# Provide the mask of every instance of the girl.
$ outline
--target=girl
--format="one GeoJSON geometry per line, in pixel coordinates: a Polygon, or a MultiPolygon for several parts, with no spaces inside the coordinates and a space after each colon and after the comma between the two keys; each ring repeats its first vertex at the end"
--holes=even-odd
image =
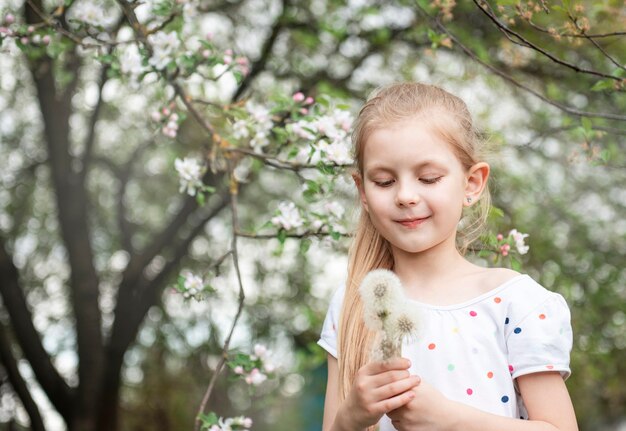
{"type": "Polygon", "coordinates": [[[577,431],[576,419],[564,379],[570,375],[569,354],[572,343],[569,309],[561,296],[543,288],[529,277],[507,269],[485,268],[472,264],[462,256],[471,241],[478,236],[490,204],[487,182],[491,168],[480,159],[479,144],[467,106],[458,98],[437,87],[415,83],[399,83],[380,89],[367,100],[356,121],[353,139],[357,171],[353,175],[359,194],[362,211],[350,254],[346,288],[338,290],[331,301],[319,344],[328,351],[328,376],[323,431],[359,430],[380,425],[380,430],[577,431]],[[379,268],[392,269],[402,281],[406,296],[419,308],[422,326],[418,340],[403,344],[403,357],[384,362],[369,362],[368,356],[374,334],[363,324],[363,308],[357,289],[367,272],[379,268]]]}

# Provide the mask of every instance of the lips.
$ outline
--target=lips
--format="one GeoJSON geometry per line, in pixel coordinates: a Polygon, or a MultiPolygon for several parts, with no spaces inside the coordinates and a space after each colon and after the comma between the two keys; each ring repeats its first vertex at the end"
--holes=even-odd
{"type": "Polygon", "coordinates": [[[423,223],[431,217],[429,215],[428,217],[418,218],[406,218],[404,219],[396,220],[396,223],[398,223],[405,227],[410,228],[414,228],[418,226],[423,223]]]}

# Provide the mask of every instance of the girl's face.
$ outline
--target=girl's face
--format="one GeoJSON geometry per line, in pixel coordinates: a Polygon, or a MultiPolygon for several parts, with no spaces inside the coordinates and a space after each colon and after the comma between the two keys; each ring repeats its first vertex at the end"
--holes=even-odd
{"type": "Polygon", "coordinates": [[[455,247],[456,230],[468,195],[477,198],[469,181],[470,172],[463,168],[459,160],[448,144],[428,126],[427,119],[414,119],[392,124],[386,128],[376,130],[366,139],[363,155],[363,177],[357,180],[362,204],[378,232],[391,244],[394,256],[399,252],[416,253],[425,251],[444,244],[455,247]]]}

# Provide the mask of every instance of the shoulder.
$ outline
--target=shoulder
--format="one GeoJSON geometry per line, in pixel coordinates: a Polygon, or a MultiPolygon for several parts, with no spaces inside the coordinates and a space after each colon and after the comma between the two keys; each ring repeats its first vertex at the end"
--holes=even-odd
{"type": "Polygon", "coordinates": [[[540,319],[547,315],[570,321],[570,313],[568,305],[562,295],[547,289],[527,274],[519,274],[503,284],[499,294],[508,311],[508,315],[512,322],[520,322],[524,320],[529,316],[539,316],[540,319]]]}
{"type": "Polygon", "coordinates": [[[505,268],[483,268],[477,275],[478,283],[482,286],[485,291],[490,291],[510,281],[521,277],[523,274],[513,270],[505,268]]]}

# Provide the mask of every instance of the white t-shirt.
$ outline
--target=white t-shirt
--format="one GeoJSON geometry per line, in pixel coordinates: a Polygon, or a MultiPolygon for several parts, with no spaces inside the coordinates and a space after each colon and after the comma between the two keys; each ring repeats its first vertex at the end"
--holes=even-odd
{"type": "MultiPolygon", "coordinates": [[[[411,300],[420,312],[421,329],[415,341],[403,345],[402,355],[411,361],[410,373],[416,374],[439,390],[448,398],[497,415],[527,419],[527,412],[513,379],[522,375],[545,371],[559,371],[564,379],[570,376],[569,357],[572,345],[572,333],[569,308],[561,295],[547,290],[527,275],[519,275],[494,289],[466,302],[447,306],[435,306],[411,300]]],[[[336,291],[331,300],[318,344],[337,358],[337,331],[345,287],[336,291]]],[[[384,415],[380,422],[380,431],[396,430],[384,415]]]]}

